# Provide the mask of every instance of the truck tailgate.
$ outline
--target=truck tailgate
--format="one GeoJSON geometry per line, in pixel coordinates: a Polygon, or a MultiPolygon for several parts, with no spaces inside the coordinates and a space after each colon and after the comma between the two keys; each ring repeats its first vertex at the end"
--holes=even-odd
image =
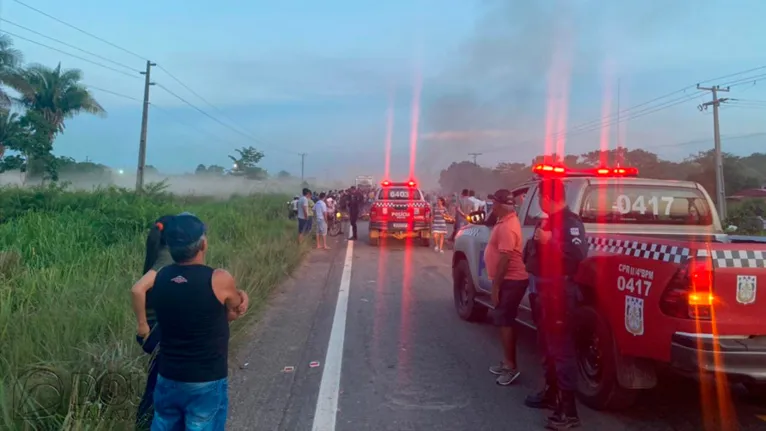
{"type": "Polygon", "coordinates": [[[736,335],[759,336],[766,335],[766,290],[766,253],[766,244],[721,244],[713,243],[708,245],[707,250],[700,250],[701,255],[707,252],[712,260],[713,272],[713,292],[715,299],[713,321],[714,331],[721,335],[736,335]]]}

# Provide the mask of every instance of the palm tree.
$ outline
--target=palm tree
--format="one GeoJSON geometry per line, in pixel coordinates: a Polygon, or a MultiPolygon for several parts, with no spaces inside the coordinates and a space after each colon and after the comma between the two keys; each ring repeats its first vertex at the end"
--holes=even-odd
{"type": "Polygon", "coordinates": [[[28,109],[39,112],[54,128],[50,137],[51,141],[55,134],[63,132],[65,128],[65,120],[84,112],[101,116],[105,116],[106,112],[82,83],[82,72],[77,69],[62,70],[60,62],[54,69],[40,64],[31,65],[23,72],[23,76],[31,91],[22,93],[21,102],[28,109]]]}
{"type": "Polygon", "coordinates": [[[12,99],[5,90],[3,86],[9,87],[23,93],[27,91],[28,87],[19,70],[23,57],[22,52],[14,48],[12,39],[6,34],[0,34],[0,107],[7,108],[11,105],[12,99]]]}
{"type": "Polygon", "coordinates": [[[0,159],[3,158],[6,148],[13,139],[17,137],[21,131],[21,126],[19,122],[19,116],[17,113],[13,113],[6,109],[0,109],[0,159]]]}

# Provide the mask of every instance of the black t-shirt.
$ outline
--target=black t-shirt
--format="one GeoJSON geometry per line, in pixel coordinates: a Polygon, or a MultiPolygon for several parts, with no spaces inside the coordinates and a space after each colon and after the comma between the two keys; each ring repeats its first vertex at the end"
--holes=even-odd
{"type": "Polygon", "coordinates": [[[204,265],[183,265],[173,264],[160,270],[157,275],[153,289],[155,310],[158,322],[161,328],[158,361],[159,374],[168,379],[183,382],[207,382],[219,380],[228,377],[228,365],[229,328],[226,308],[215,295],[212,284],[214,269],[204,265]]]}

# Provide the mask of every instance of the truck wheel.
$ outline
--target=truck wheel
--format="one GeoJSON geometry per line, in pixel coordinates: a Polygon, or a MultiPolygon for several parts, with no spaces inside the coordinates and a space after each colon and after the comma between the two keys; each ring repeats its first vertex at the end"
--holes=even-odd
{"type": "Polygon", "coordinates": [[[578,396],[584,404],[596,410],[619,410],[627,408],[634,404],[640,391],[621,387],[617,375],[614,341],[608,324],[595,308],[588,306],[582,306],[575,313],[575,343],[579,375],[578,382],[578,396]]]}
{"type": "Polygon", "coordinates": [[[468,263],[465,259],[461,259],[453,270],[453,291],[455,308],[459,317],[464,320],[469,321],[479,321],[484,319],[488,311],[487,308],[475,301],[476,291],[472,279],[468,263]]]}

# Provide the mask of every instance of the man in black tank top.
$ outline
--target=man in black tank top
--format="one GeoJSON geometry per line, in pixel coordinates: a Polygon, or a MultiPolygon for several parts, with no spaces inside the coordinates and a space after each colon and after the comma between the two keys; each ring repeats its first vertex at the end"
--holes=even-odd
{"type": "Polygon", "coordinates": [[[237,290],[234,278],[225,270],[211,268],[204,264],[207,242],[205,225],[194,215],[184,213],[175,217],[164,226],[164,234],[169,251],[175,263],[163,268],[158,272],[148,272],[133,288],[133,306],[138,322],[138,336],[144,336],[149,331],[145,310],[146,293],[150,290],[157,321],[161,328],[158,358],[159,374],[154,395],[155,413],[151,430],[156,431],[172,430],[209,431],[224,430],[228,411],[228,366],[229,322],[242,316],[247,311],[248,297],[244,292],[237,290]]]}

